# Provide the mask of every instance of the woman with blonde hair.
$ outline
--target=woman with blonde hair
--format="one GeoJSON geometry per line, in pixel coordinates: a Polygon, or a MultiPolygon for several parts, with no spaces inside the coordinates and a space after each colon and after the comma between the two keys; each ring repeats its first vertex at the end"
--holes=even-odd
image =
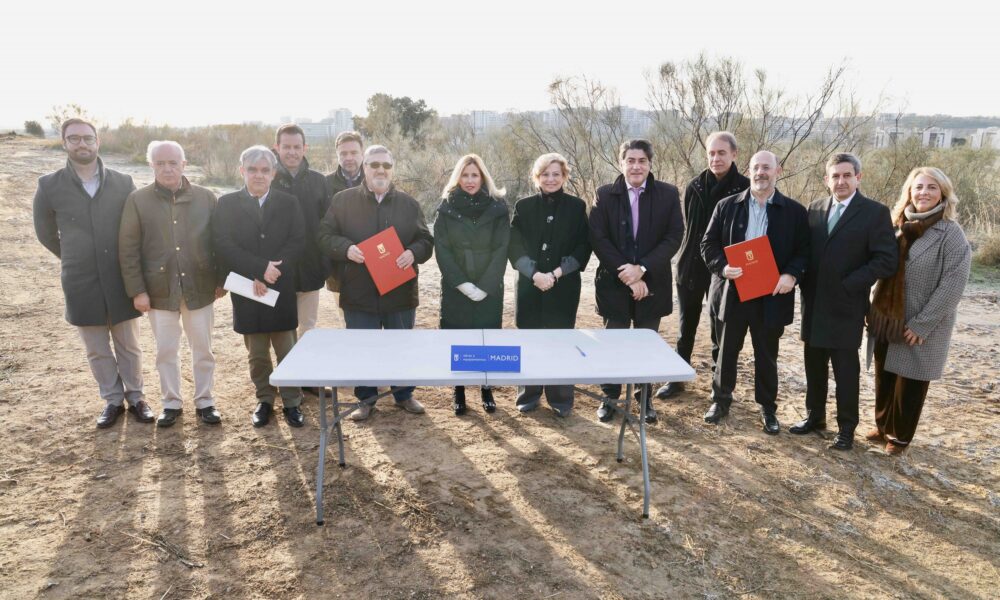
{"type": "MultiPolygon", "coordinates": [[[[498,189],[480,157],[470,153],[458,161],[443,192],[433,231],[435,252],[442,279],[440,325],[441,329],[477,329],[502,328],[503,283],[510,232],[508,208],[503,199],[506,190],[498,189]]],[[[457,416],[466,413],[465,389],[462,385],[455,388],[453,410],[457,416]]],[[[495,412],[496,405],[490,387],[481,387],[483,409],[489,413],[495,412]]]]}
{"type": "Polygon", "coordinates": [[[876,426],[866,437],[870,442],[884,444],[886,454],[899,455],[910,445],[916,429],[930,382],[941,378],[946,361],[959,303],[969,276],[971,264],[971,248],[962,229],[956,220],[958,198],[948,177],[939,168],[919,167],[909,173],[892,213],[899,250],[899,267],[896,274],[877,283],[868,319],[869,350],[873,351],[875,366],[876,426]]]}
{"type": "MultiPolygon", "coordinates": [[[[556,152],[539,156],[532,169],[532,180],[539,193],[517,201],[514,207],[509,254],[510,263],[519,273],[516,290],[516,326],[523,329],[574,328],[581,289],[581,274],[590,259],[589,229],[585,201],[566,193],[563,188],[570,174],[570,168],[566,159],[556,152]]],[[[569,416],[574,399],[573,385],[546,385],[544,391],[549,405],[559,417],[569,416]]],[[[519,411],[528,412],[539,406],[544,386],[525,386],[520,388],[516,403],[519,411]]]]}

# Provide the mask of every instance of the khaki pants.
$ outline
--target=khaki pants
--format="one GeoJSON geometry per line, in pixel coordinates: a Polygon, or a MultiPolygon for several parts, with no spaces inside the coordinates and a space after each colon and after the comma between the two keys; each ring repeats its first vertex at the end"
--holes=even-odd
{"type": "Polygon", "coordinates": [[[141,362],[141,351],[138,341],[139,319],[135,318],[114,325],[86,326],[76,327],[85,347],[90,368],[99,388],[100,394],[107,404],[119,406],[127,399],[130,404],[144,399],[141,362]],[[115,347],[112,353],[111,341],[115,347]]]}
{"type": "MultiPolygon", "coordinates": [[[[273,405],[279,391],[268,381],[273,369],[270,350],[273,347],[279,364],[295,344],[296,338],[294,330],[283,331],[244,335],[244,341],[249,353],[248,357],[251,377],[256,389],[256,396],[259,402],[273,405]]],[[[297,387],[281,387],[280,391],[284,408],[298,407],[302,401],[301,389],[297,387]]]]}
{"type": "Polygon", "coordinates": [[[297,331],[297,339],[301,339],[304,334],[311,329],[315,328],[317,321],[320,296],[320,289],[308,292],[296,292],[298,319],[299,325],[297,331]]]}
{"type": "Polygon", "coordinates": [[[211,348],[211,339],[214,320],[213,304],[194,310],[189,310],[182,299],[180,311],[150,309],[148,313],[149,320],[157,346],[156,365],[159,374],[163,409],[182,409],[181,381],[179,351],[182,327],[191,349],[194,384],[194,402],[197,409],[215,405],[212,391],[214,376],[215,358],[211,348]]]}

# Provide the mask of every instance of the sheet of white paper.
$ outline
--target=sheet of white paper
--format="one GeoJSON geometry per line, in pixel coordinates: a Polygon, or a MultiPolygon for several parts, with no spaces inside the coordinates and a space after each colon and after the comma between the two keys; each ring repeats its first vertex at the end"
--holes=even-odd
{"type": "Polygon", "coordinates": [[[274,308],[280,293],[270,288],[269,287],[264,296],[256,296],[253,292],[253,281],[233,272],[230,271],[223,288],[233,293],[270,306],[274,308]]]}

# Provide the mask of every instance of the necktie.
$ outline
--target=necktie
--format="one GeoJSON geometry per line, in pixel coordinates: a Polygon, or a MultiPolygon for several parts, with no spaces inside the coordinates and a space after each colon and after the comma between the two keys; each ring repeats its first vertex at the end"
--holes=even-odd
{"type": "Polygon", "coordinates": [[[639,198],[641,191],[639,188],[631,188],[632,196],[631,207],[633,239],[637,239],[639,212],[639,198]]]}
{"type": "Polygon", "coordinates": [[[832,231],[836,224],[839,220],[842,214],[844,207],[842,203],[837,203],[837,205],[833,214],[833,215],[828,222],[828,234],[832,231]]]}

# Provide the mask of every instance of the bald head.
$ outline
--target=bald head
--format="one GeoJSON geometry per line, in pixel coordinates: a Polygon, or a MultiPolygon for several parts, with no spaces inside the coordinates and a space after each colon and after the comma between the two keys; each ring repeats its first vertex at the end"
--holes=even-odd
{"type": "Polygon", "coordinates": [[[764,201],[774,193],[777,179],[780,175],[781,169],[775,154],[769,151],[759,151],[752,156],[749,167],[751,182],[751,194],[760,201],[764,201]]]}

